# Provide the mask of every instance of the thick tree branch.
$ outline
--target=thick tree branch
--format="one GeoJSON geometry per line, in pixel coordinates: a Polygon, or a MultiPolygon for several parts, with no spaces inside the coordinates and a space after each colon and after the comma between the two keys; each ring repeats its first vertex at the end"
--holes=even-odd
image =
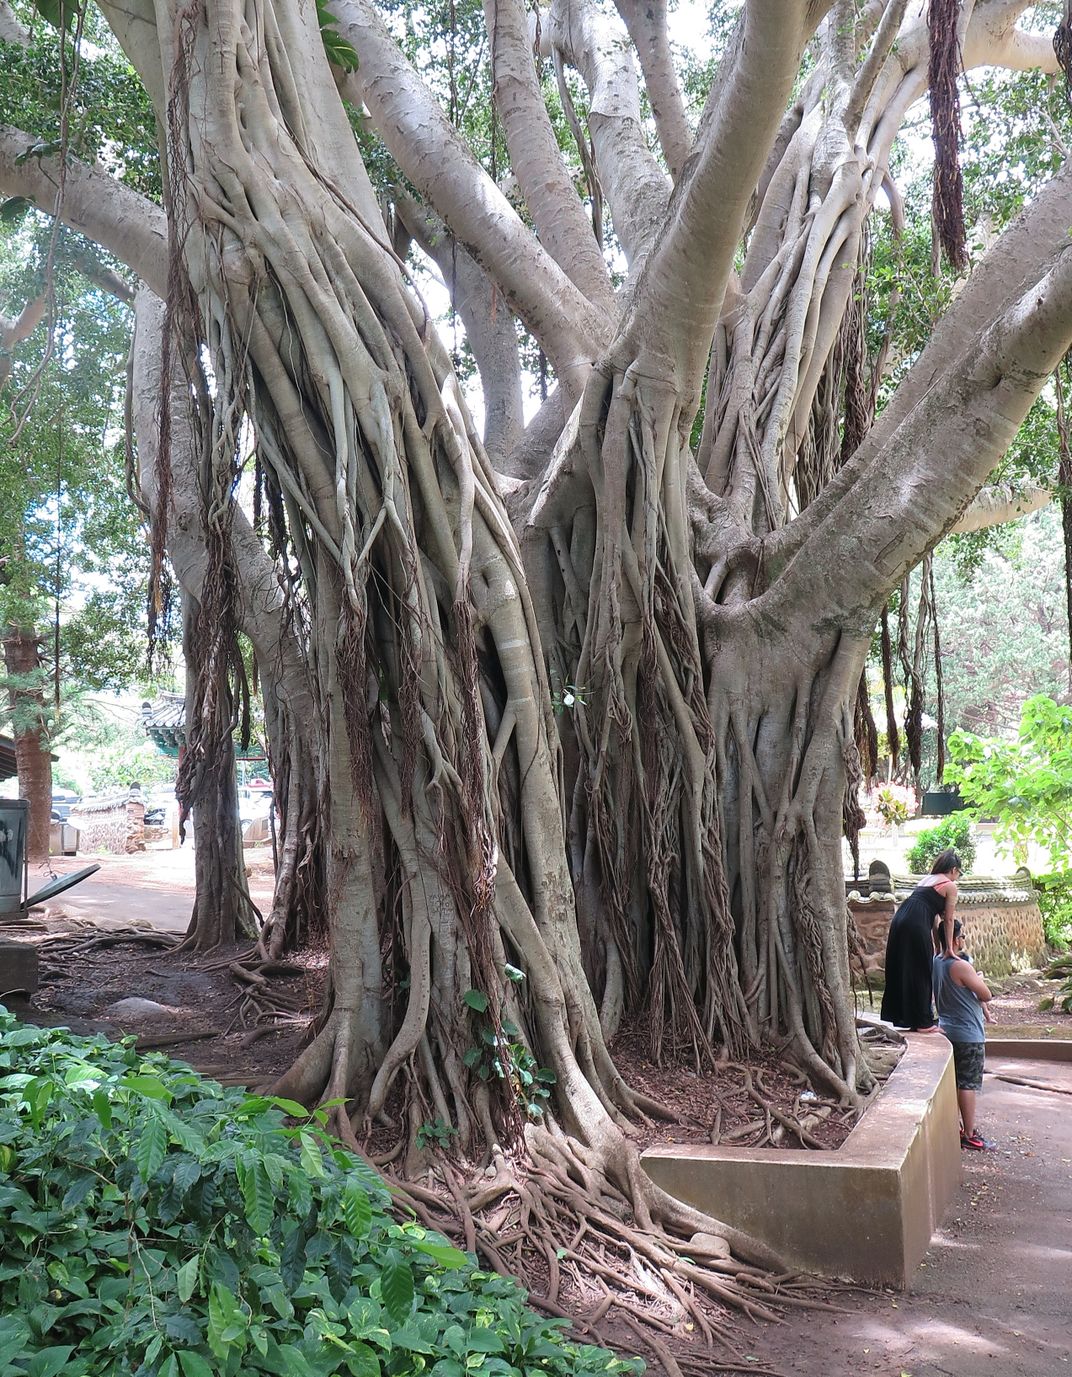
{"type": "MultiPolygon", "coordinates": [[[[167,274],[167,232],[164,212],[151,201],[125,186],[99,166],[91,166],[72,158],[68,160],[61,211],[63,222],[96,243],[141,277],[159,295],[165,295],[167,274]]],[[[7,125],[0,125],[0,192],[8,196],[23,196],[48,215],[56,212],[58,156],[19,158],[39,142],[31,135],[7,125]]]]}
{"type": "Polygon", "coordinates": [[[606,265],[559,148],[537,78],[527,12],[519,0],[483,0],[493,64],[495,104],[503,125],[513,171],[531,212],[539,240],[576,286],[600,311],[614,313],[614,293],[606,265]]]}
{"type": "Polygon", "coordinates": [[[805,45],[830,5],[830,0],[809,4],[799,0],[750,0],[732,47],[714,81],[694,150],[675,189],[664,234],[649,259],[636,293],[630,326],[637,335],[651,335],[653,322],[690,385],[698,387],[750,201],[779,127],[805,45]]]}
{"type": "Polygon", "coordinates": [[[523,397],[519,353],[513,316],[493,283],[463,247],[456,244],[440,219],[404,192],[396,192],[394,200],[399,215],[410,234],[438,266],[463,323],[479,371],[484,404],[484,445],[496,467],[510,473],[509,458],[523,431],[523,397]]]}
{"type": "Polygon", "coordinates": [[[22,24],[5,0],[0,0],[0,42],[14,43],[24,47],[28,47],[31,40],[30,30],[22,24]]]}
{"type": "Polygon", "coordinates": [[[636,48],[660,143],[672,176],[676,180],[689,153],[692,137],[687,121],[684,102],[671,54],[667,29],[667,0],[614,0],[636,48]]]}
{"type": "Polygon", "coordinates": [[[1045,273],[1049,259],[1064,248],[1072,220],[1072,170],[1066,169],[1050,180],[1033,201],[996,240],[934,330],[926,346],[850,461],[799,517],[764,540],[765,558],[771,569],[785,564],[817,536],[849,491],[870,468],[899,427],[962,358],[968,357],[991,323],[1009,309],[1013,302],[1045,273]]]}
{"type": "Polygon", "coordinates": [[[1036,396],[1072,340],[1072,244],[1066,229],[1062,248],[1044,264],[1044,274],[1006,307],[993,324],[951,358],[935,383],[894,428],[884,427],[885,442],[877,450],[868,444],[872,461],[767,595],[760,599],[777,616],[791,605],[816,608],[816,618],[833,620],[851,634],[864,634],[872,626],[877,609],[893,587],[958,520],[1008,446],[1036,396]],[[852,532],[852,548],[832,542],[832,528],[852,532]],[[823,554],[838,549],[836,562],[823,554]]]}
{"type": "Polygon", "coordinates": [[[335,7],[340,31],[360,55],[360,68],[340,81],[346,99],[367,106],[374,124],[399,167],[502,290],[512,309],[543,347],[564,385],[578,393],[608,334],[609,325],[537,241],[484,170],[393,39],[371,0],[337,0],[335,7]]]}
{"type": "Polygon", "coordinates": [[[556,50],[580,73],[589,91],[588,122],[600,184],[609,206],[616,233],[628,261],[634,265],[647,254],[663,224],[670,190],[670,182],[648,149],[641,121],[640,95],[633,55],[624,28],[598,9],[590,0],[554,0],[541,35],[547,51],[556,50]]]}
{"type": "Polygon", "coordinates": [[[2,390],[10,374],[14,349],[31,335],[45,318],[48,304],[48,293],[43,291],[26,303],[16,317],[9,317],[0,312],[0,390],[2,390]]]}
{"type": "Polygon", "coordinates": [[[1053,494],[1049,489],[1032,486],[1019,493],[998,486],[983,488],[962,515],[950,529],[950,534],[963,534],[982,530],[1012,522],[1042,509],[1052,501],[1053,494]]]}

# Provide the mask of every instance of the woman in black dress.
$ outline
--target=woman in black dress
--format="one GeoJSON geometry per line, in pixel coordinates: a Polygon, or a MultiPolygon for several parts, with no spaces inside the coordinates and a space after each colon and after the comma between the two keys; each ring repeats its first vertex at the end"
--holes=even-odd
{"type": "Polygon", "coordinates": [[[941,918],[942,932],[938,948],[944,955],[951,955],[954,912],[958,892],[956,882],[961,874],[961,859],[955,850],[949,849],[940,853],[934,861],[931,874],[922,880],[897,910],[890,925],[885,958],[885,986],[881,1009],[882,1018],[896,1026],[916,1031],[932,1030],[937,1026],[932,1004],[932,962],[936,949],[936,929],[941,918]]]}

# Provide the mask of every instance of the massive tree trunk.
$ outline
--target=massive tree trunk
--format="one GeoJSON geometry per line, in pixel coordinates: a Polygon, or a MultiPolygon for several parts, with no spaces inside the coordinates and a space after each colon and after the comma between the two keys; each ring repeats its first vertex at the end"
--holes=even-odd
{"type": "MultiPolygon", "coordinates": [[[[746,1257],[770,1259],[746,1239],[663,1195],[646,1178],[622,1127],[649,1102],[631,1092],[614,1069],[584,972],[564,837],[557,741],[536,618],[513,530],[444,350],[411,294],[385,237],[376,202],[330,78],[315,17],[291,5],[211,0],[175,13],[156,36],[167,92],[172,273],[192,290],[173,296],[176,329],[188,343],[203,338],[214,381],[204,449],[209,516],[219,516],[234,482],[236,447],[248,421],[287,543],[278,555],[293,575],[308,636],[316,710],[318,797],[325,814],[331,989],[316,1034],[277,1088],[303,1100],[343,1097],[359,1127],[387,1113],[403,1130],[407,1166],[421,1157],[421,1125],[441,1118],[467,1153],[489,1152],[499,1171],[477,1191],[483,1211],[505,1195],[540,1200],[546,1187],[524,1180],[496,1145],[525,1142],[556,1202],[521,1244],[543,1258],[569,1243],[579,1214],[589,1214],[589,1236],[563,1268],[572,1271],[608,1242],[640,1251],[670,1292],[675,1270],[725,1299],[763,1286],[747,1268],[720,1278],[686,1257],[694,1233],[724,1233],[746,1257]]],[[[235,528],[233,512],[217,525],[224,549],[208,560],[226,568],[235,528]]],[[[495,1250],[495,1219],[477,1224],[481,1242],[495,1250]]],[[[350,1118],[339,1111],[334,1122],[350,1134],[350,1118]]]]}
{"type": "Polygon", "coordinates": [[[40,638],[32,627],[14,624],[7,629],[3,644],[20,795],[29,801],[26,847],[27,860],[33,863],[47,860],[49,855],[52,785],[52,771],[44,688],[44,666],[40,653],[40,638]]]}

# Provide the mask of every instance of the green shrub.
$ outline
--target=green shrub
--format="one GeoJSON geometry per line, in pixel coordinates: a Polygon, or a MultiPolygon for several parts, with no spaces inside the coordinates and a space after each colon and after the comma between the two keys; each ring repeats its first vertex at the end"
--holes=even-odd
{"type": "Polygon", "coordinates": [[[935,826],[919,833],[906,858],[911,874],[928,874],[935,857],[943,850],[953,848],[960,854],[964,872],[970,871],[975,861],[975,845],[972,835],[972,823],[969,817],[954,813],[935,826]]]}
{"type": "Polygon", "coordinates": [[[1042,915],[1045,939],[1050,946],[1067,947],[1072,939],[1072,871],[1061,871],[1032,877],[1038,896],[1039,907],[1042,915]]]}
{"type": "Polygon", "coordinates": [[[309,1117],[296,1105],[223,1088],[159,1054],[138,1055],[132,1045],[21,1026],[0,1007],[0,1377],[235,1377],[236,1373],[304,1377],[418,1377],[516,1377],[638,1373],[643,1365],[570,1340],[566,1323],[534,1315],[517,1283],[479,1270],[473,1259],[395,1210],[381,1177],[323,1132],[324,1115],[309,1117]]]}

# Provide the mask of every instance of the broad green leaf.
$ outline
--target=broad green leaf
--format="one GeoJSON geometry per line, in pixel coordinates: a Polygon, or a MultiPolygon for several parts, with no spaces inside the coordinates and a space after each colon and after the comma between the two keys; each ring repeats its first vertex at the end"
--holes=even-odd
{"type": "Polygon", "coordinates": [[[322,1152],[318,1143],[311,1133],[303,1130],[299,1135],[300,1159],[303,1167],[309,1174],[318,1178],[324,1178],[325,1170],[322,1152]]]}
{"type": "Polygon", "coordinates": [[[133,1090],[149,1099],[157,1100],[170,1104],[173,1098],[173,1094],[161,1080],[156,1077],[138,1074],[123,1077],[120,1083],[124,1088],[133,1090]]]}
{"type": "Polygon", "coordinates": [[[414,1281],[411,1267],[406,1262],[394,1262],[386,1264],[381,1275],[381,1293],[386,1308],[394,1319],[401,1321],[408,1317],[414,1298],[414,1281]]]}
{"type": "Polygon", "coordinates": [[[188,1302],[196,1291],[200,1262],[200,1254],[195,1254],[176,1271],[176,1289],[180,1300],[184,1303],[188,1302]]]}
{"type": "Polygon", "coordinates": [[[134,1143],[133,1156],[143,1180],[149,1182],[161,1166],[167,1151],[167,1135],[163,1124],[156,1116],[148,1116],[145,1121],[140,1134],[134,1143]]]}
{"type": "Polygon", "coordinates": [[[470,1008],[477,1012],[483,1013],[487,1011],[489,1002],[488,997],[484,992],[474,989],[469,989],[464,993],[463,998],[464,1003],[470,1008]]]}
{"type": "Polygon", "coordinates": [[[310,1111],[299,1102],[281,1097],[270,1096],[265,1098],[266,1103],[279,1109],[285,1114],[290,1117],[304,1119],[310,1117],[310,1111]]]}
{"type": "Polygon", "coordinates": [[[195,1352],[187,1350],[178,1352],[178,1359],[182,1372],[182,1377],[217,1377],[217,1374],[204,1358],[195,1352]]]}
{"type": "Polygon", "coordinates": [[[412,1247],[417,1251],[431,1258],[443,1267],[452,1270],[468,1265],[469,1259],[466,1254],[457,1248],[445,1243],[442,1244],[424,1240],[413,1240],[412,1247]]]}
{"type": "Polygon", "coordinates": [[[366,1344],[356,1340],[349,1346],[350,1352],[345,1363],[353,1377],[380,1377],[382,1369],[379,1357],[373,1349],[366,1344]]]}
{"type": "Polygon", "coordinates": [[[245,1317],[233,1293],[225,1286],[214,1284],[210,1293],[208,1311],[208,1344],[214,1354],[222,1360],[226,1357],[229,1349],[244,1332],[246,1327],[245,1317]]]}
{"type": "Polygon", "coordinates": [[[256,1234],[263,1235],[268,1232],[275,1214],[275,1198],[263,1161],[257,1159],[251,1164],[237,1163],[236,1167],[247,1219],[256,1234]]]}
{"type": "Polygon", "coordinates": [[[372,1209],[368,1194],[361,1186],[354,1182],[349,1182],[345,1188],[342,1199],[343,1216],[348,1230],[356,1238],[365,1238],[371,1225],[372,1209]]]}
{"type": "Polygon", "coordinates": [[[27,1369],[28,1377],[55,1377],[64,1369],[74,1349],[74,1345],[64,1345],[39,1349],[31,1358],[27,1369]]]}

